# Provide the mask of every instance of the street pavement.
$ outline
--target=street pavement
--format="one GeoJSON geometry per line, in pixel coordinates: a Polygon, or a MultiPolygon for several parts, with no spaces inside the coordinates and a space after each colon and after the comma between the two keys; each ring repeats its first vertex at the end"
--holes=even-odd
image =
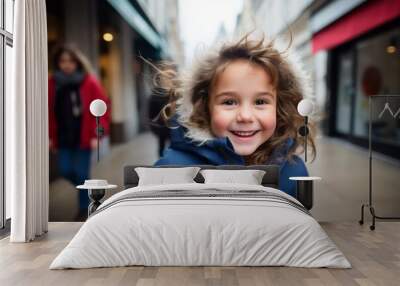
{"type": "MultiPolygon", "coordinates": [[[[310,213],[319,221],[352,221],[357,222],[360,218],[360,212],[361,204],[368,202],[368,153],[365,149],[340,140],[321,136],[316,140],[317,150],[317,156],[315,161],[306,163],[311,176],[318,176],[323,179],[314,183],[314,206],[310,213]]],[[[99,163],[95,163],[92,169],[92,178],[107,179],[109,183],[118,185],[118,189],[106,192],[106,198],[122,189],[123,175],[123,166],[130,164],[152,165],[157,159],[157,138],[151,133],[143,133],[138,135],[130,142],[112,147],[109,153],[101,159],[99,163]]],[[[373,201],[376,208],[376,213],[380,216],[389,216],[400,215],[400,163],[375,153],[373,163],[373,201]]],[[[78,191],[64,179],[57,179],[50,184],[50,221],[75,221],[77,210],[78,191]]],[[[368,221],[370,217],[368,213],[365,217],[368,221]]]]}

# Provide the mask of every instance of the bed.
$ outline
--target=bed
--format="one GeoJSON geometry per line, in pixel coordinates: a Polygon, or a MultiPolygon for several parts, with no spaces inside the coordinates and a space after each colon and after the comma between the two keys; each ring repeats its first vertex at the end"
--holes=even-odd
{"type": "MultiPolygon", "coordinates": [[[[204,174],[197,173],[193,182],[146,185],[138,185],[139,177],[136,171],[138,166],[125,166],[124,171],[124,181],[125,189],[103,202],[97,210],[84,224],[72,240],[50,265],[50,269],[112,267],[136,265],[153,266],[276,266],[350,268],[350,264],[343,254],[302,204],[290,196],[278,190],[279,167],[275,166],[195,166],[202,170],[264,170],[260,185],[248,184],[204,182],[204,174]]],[[[167,172],[166,168],[178,169],[183,166],[150,167],[147,169],[157,168],[163,172],[167,172]]]]}

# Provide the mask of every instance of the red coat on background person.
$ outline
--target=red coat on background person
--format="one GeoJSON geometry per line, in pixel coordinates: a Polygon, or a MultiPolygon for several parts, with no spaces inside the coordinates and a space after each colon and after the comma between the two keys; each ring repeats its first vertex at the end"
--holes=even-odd
{"type": "MultiPolygon", "coordinates": [[[[79,92],[82,111],[80,138],[80,149],[91,149],[91,140],[97,138],[96,133],[96,119],[90,112],[89,108],[92,101],[96,99],[102,99],[107,105],[107,111],[100,119],[100,124],[104,129],[104,135],[109,134],[110,124],[110,100],[106,95],[101,85],[93,75],[87,74],[84,78],[80,87],[79,92]]],[[[56,84],[52,75],[48,82],[48,93],[49,115],[49,137],[53,148],[58,148],[57,131],[57,126],[54,105],[55,107],[56,89],[56,84]]]]}

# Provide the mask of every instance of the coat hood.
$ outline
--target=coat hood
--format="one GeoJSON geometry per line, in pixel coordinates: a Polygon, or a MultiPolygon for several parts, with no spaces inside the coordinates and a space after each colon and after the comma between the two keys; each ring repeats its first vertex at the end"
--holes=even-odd
{"type": "MultiPolygon", "coordinates": [[[[171,137],[171,148],[188,153],[199,158],[203,162],[207,162],[204,164],[220,165],[224,165],[228,164],[233,165],[245,165],[245,158],[235,153],[233,146],[228,137],[217,138],[213,137],[202,142],[196,141],[188,136],[189,130],[185,127],[179,124],[176,116],[172,120],[173,123],[170,131],[171,137]]],[[[273,151],[270,157],[265,164],[271,164],[280,165],[284,163],[286,159],[286,156],[290,148],[294,144],[293,139],[288,138],[282,146],[273,151]]]]}

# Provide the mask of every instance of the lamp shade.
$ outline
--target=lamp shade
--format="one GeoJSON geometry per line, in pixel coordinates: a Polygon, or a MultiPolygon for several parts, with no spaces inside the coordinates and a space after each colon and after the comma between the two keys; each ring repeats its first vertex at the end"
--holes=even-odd
{"type": "Polygon", "coordinates": [[[93,100],[90,105],[90,111],[95,117],[99,117],[104,115],[105,114],[107,110],[107,106],[105,102],[103,100],[97,99],[95,100],[93,100]]]}
{"type": "Polygon", "coordinates": [[[309,116],[313,111],[314,105],[312,101],[308,99],[304,99],[300,101],[297,107],[297,109],[300,115],[305,116],[309,116]]]}

